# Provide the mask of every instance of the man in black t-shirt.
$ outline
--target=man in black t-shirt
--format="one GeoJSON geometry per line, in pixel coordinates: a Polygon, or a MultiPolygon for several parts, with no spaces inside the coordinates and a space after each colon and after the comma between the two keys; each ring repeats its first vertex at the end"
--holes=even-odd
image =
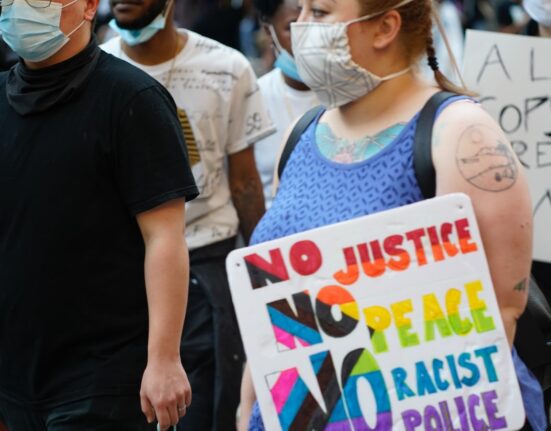
{"type": "Polygon", "coordinates": [[[197,195],[174,102],[162,86],[139,70],[100,51],[90,34],[98,0],[1,0],[0,34],[22,59],[12,71],[0,74],[0,420],[12,431],[75,431],[156,430],[155,418],[163,430],[177,423],[191,401],[191,391],[181,360],[180,344],[187,298],[188,254],[183,234],[185,203],[197,195]]]}

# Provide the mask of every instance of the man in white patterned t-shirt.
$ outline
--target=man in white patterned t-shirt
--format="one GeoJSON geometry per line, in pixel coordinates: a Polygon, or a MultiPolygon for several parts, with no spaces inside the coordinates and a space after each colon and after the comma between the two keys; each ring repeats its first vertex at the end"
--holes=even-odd
{"type": "Polygon", "coordinates": [[[264,211],[262,187],[255,165],[253,144],[274,131],[260,94],[254,73],[246,59],[237,51],[190,31],[176,29],[173,23],[173,4],[171,0],[110,0],[115,19],[110,25],[121,35],[101,46],[104,50],[142,69],[163,84],[175,99],[185,137],[193,173],[201,195],[186,207],[186,239],[190,248],[191,274],[189,301],[182,345],[183,357],[193,391],[193,403],[179,423],[180,429],[205,431],[214,430],[232,431],[235,427],[235,414],[239,398],[240,379],[244,357],[228,285],[224,264],[226,255],[235,247],[235,240],[239,229],[246,242],[264,211]]]}

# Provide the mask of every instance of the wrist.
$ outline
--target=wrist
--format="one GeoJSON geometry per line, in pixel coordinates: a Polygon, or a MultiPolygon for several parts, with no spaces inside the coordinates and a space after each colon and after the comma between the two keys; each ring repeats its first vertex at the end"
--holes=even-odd
{"type": "Polygon", "coordinates": [[[162,348],[158,348],[152,347],[148,348],[148,362],[152,363],[165,362],[163,363],[172,362],[181,362],[180,352],[179,348],[166,348],[166,346],[162,348]]]}

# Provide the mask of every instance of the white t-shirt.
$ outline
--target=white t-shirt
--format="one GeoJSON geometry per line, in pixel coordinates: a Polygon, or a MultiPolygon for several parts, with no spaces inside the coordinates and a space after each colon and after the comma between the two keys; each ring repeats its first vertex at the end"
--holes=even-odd
{"type": "Polygon", "coordinates": [[[255,157],[257,166],[263,185],[266,207],[270,208],[273,198],[272,186],[275,163],[283,144],[282,140],[288,129],[295,120],[310,109],[320,104],[312,91],[299,91],[288,86],[285,82],[281,70],[276,68],[262,77],[258,80],[262,95],[268,107],[272,120],[277,128],[276,133],[265,138],[255,144],[255,157]]]}
{"type": "Polygon", "coordinates": [[[147,66],[136,63],[126,56],[121,47],[120,37],[113,38],[101,46],[103,50],[129,62],[143,70],[166,87],[175,100],[186,139],[190,162],[195,179],[201,193],[199,197],[186,205],[186,239],[190,250],[226,239],[237,234],[238,222],[237,213],[232,203],[226,166],[226,156],[246,149],[257,141],[274,132],[274,128],[266,109],[253,71],[245,57],[235,50],[191,31],[179,30],[188,36],[187,44],[175,59],[155,66],[147,66]]]}

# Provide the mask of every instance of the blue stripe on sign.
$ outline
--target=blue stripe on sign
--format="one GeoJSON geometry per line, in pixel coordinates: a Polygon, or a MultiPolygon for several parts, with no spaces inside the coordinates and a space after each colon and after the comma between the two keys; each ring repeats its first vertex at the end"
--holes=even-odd
{"type": "Polygon", "coordinates": [[[316,331],[309,327],[291,318],[290,318],[274,308],[268,305],[268,310],[272,324],[293,335],[307,342],[311,345],[323,342],[322,341],[321,335],[316,331]]]}

